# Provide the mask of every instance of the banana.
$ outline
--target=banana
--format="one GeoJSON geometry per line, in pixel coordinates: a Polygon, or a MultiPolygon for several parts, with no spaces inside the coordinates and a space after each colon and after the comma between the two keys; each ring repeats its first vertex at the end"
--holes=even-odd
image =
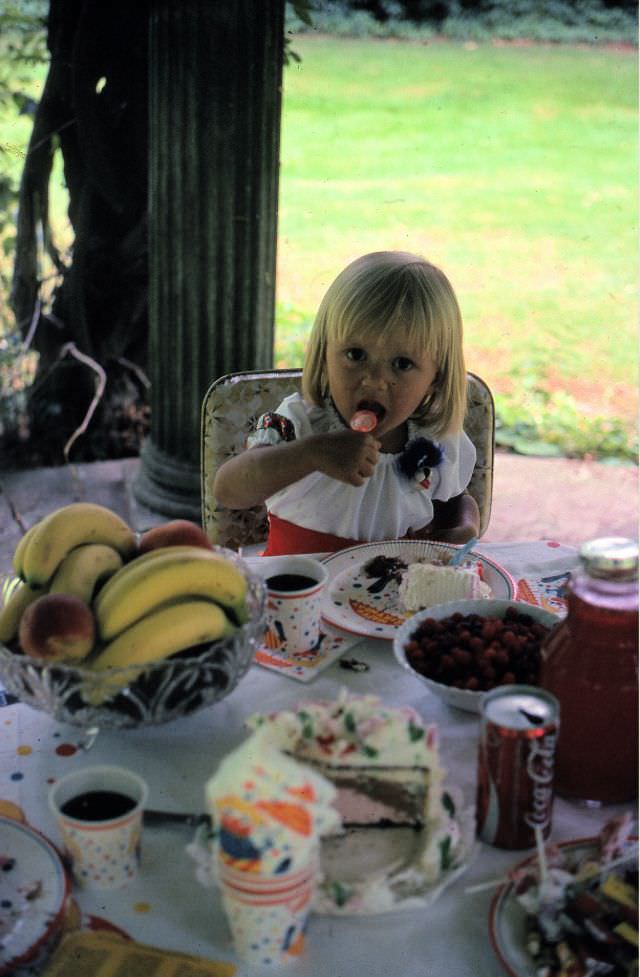
{"type": "Polygon", "coordinates": [[[204,597],[221,605],[241,624],[247,618],[246,601],[247,582],[240,570],[223,556],[200,547],[168,547],[164,553],[157,551],[155,558],[140,557],[127,564],[106,582],[94,601],[94,609],[101,638],[107,642],[158,606],[182,597],[204,597]]]}
{"type": "Polygon", "coordinates": [[[49,586],[49,593],[63,593],[72,594],[82,599],[85,603],[90,604],[95,590],[100,581],[108,578],[123,566],[123,560],[118,551],[111,546],[100,543],[86,543],[73,548],[64,558],[55,572],[49,586]]]}
{"type": "Polygon", "coordinates": [[[93,704],[98,704],[112,697],[129,684],[140,674],[145,665],[177,653],[191,647],[228,636],[236,630],[220,606],[206,599],[187,600],[175,601],[157,608],[130,626],[104,647],[93,660],[86,665],[87,670],[105,677],[97,686],[88,683],[83,693],[85,698],[93,704]],[[139,669],[128,668],[126,678],[117,674],[109,674],[111,670],[118,670],[131,665],[140,665],[139,669]]]}
{"type": "Polygon", "coordinates": [[[17,637],[20,621],[24,610],[38,597],[42,595],[42,590],[32,589],[26,582],[18,581],[16,585],[8,592],[6,602],[0,612],[0,641],[7,643],[17,637]]]}
{"type": "Polygon", "coordinates": [[[196,556],[198,555],[198,551],[202,550],[206,556],[216,556],[222,559],[221,555],[212,550],[207,549],[189,544],[177,544],[153,549],[139,555],[129,562],[137,567],[156,559],[159,557],[163,557],[170,553],[176,555],[192,555],[196,550],[196,556]]]}
{"type": "Polygon", "coordinates": [[[72,548],[85,543],[102,543],[112,546],[125,558],[136,552],[136,538],[134,532],[118,514],[103,506],[92,503],[71,503],[46,516],[37,526],[26,547],[22,558],[24,579],[33,586],[42,586],[48,584],[59,565],[72,548]]]}
{"type": "Polygon", "coordinates": [[[31,540],[39,522],[36,522],[25,532],[17,544],[13,556],[12,563],[16,576],[23,577],[23,564],[24,554],[30,540],[31,540]]]}

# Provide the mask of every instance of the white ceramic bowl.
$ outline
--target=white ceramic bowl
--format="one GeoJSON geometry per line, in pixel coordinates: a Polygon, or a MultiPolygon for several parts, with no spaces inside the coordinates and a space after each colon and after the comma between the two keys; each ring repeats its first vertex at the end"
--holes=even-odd
{"type": "Polygon", "coordinates": [[[422,621],[429,618],[444,619],[455,613],[460,613],[464,615],[474,614],[482,616],[503,618],[508,608],[513,608],[545,626],[552,629],[559,621],[558,615],[522,601],[490,599],[474,599],[448,602],[430,607],[417,613],[411,617],[398,629],[393,642],[394,654],[398,662],[435,695],[448,705],[470,712],[479,713],[485,692],[461,689],[438,682],[421,674],[408,662],[404,648],[422,621]]]}

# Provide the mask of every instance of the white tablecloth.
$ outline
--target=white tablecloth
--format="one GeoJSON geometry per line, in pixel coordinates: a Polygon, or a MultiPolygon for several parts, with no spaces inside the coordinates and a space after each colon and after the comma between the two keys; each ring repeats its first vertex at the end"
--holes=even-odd
{"type": "MultiPolygon", "coordinates": [[[[277,710],[311,698],[334,698],[341,685],[362,693],[377,693],[390,705],[410,704],[427,720],[440,724],[442,757],[450,783],[461,786],[470,805],[475,795],[478,718],[445,706],[395,662],[389,643],[364,639],[347,653],[370,664],[369,671],[354,673],[333,664],[307,686],[254,665],[228,698],[191,716],[166,725],[119,732],[103,730],[88,753],[79,749],[81,730],[53,722],[47,715],[17,703],[0,708],[0,798],[20,806],[29,823],[57,842],[59,838],[45,799],[52,781],[72,769],[107,762],[125,765],[143,775],[150,785],[149,806],[169,810],[202,811],[204,784],[221,758],[244,738],[243,719],[255,710],[277,710]]],[[[466,873],[427,910],[410,910],[368,918],[311,917],[304,954],[286,967],[291,977],[497,977],[503,971],[492,950],[488,930],[488,915],[493,891],[465,894],[465,886],[502,875],[527,853],[504,851],[484,845],[466,873]]],[[[76,893],[82,910],[106,919],[144,943],[236,962],[216,889],[204,889],[195,881],[193,861],[184,853],[193,832],[180,827],[145,828],[140,876],[130,887],[109,894],[76,893]]],[[[575,550],[543,544],[479,546],[481,552],[506,566],[517,579],[529,579],[536,574],[554,578],[576,564],[575,550]]],[[[617,808],[590,810],[555,799],[552,840],[592,836],[617,808]]]]}

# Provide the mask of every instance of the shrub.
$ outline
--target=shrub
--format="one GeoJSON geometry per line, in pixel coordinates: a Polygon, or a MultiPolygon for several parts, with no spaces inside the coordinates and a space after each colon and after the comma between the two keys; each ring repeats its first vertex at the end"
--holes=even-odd
{"type": "Polygon", "coordinates": [[[426,41],[437,33],[459,40],[483,40],[494,38],[506,40],[525,39],[537,41],[574,43],[621,42],[637,44],[638,18],[637,5],[629,0],[326,0],[316,0],[307,6],[309,14],[304,21],[296,14],[295,4],[287,8],[287,31],[295,32],[315,31],[337,36],[364,37],[393,37],[426,41]]]}

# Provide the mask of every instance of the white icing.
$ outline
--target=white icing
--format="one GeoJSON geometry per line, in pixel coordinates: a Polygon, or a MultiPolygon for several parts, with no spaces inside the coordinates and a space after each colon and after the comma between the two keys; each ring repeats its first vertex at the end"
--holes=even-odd
{"type": "Polygon", "coordinates": [[[399,589],[400,601],[406,610],[413,612],[444,602],[461,599],[487,598],[491,596],[491,590],[474,571],[425,563],[415,563],[409,565],[402,577],[399,589]]]}
{"type": "MultiPolygon", "coordinates": [[[[338,776],[337,768],[353,768],[356,773],[401,784],[421,782],[424,787],[423,829],[419,832],[411,859],[410,880],[403,882],[402,894],[398,894],[393,881],[398,869],[395,828],[385,829],[376,834],[376,847],[389,849],[386,870],[379,870],[363,884],[353,884],[349,877],[349,848],[376,828],[350,829],[344,840],[344,872],[324,885],[321,911],[380,912],[393,908],[398,899],[407,904],[406,887],[417,892],[431,886],[460,867],[462,855],[470,845],[461,836],[458,820],[445,809],[443,802],[443,771],[439,763],[437,726],[424,726],[420,716],[410,707],[391,708],[383,705],[378,697],[351,695],[344,689],[337,700],[302,704],[294,711],[285,711],[269,715],[255,714],[248,721],[252,728],[268,728],[281,748],[325,773],[327,777],[338,776]]],[[[396,821],[398,812],[377,801],[343,789],[338,783],[337,805],[344,820],[368,822],[388,818],[396,821]]]]}
{"type": "Polygon", "coordinates": [[[336,700],[302,703],[296,710],[284,711],[273,714],[253,714],[248,721],[249,728],[255,728],[267,724],[280,747],[300,759],[316,760],[328,765],[358,767],[423,767],[433,771],[439,768],[437,725],[425,726],[418,712],[407,706],[392,708],[383,705],[379,697],[372,695],[350,695],[344,688],[336,700]]]}
{"type": "Polygon", "coordinates": [[[259,861],[261,872],[276,871],[284,852],[293,865],[303,864],[317,850],[320,836],[336,828],[340,822],[333,804],[336,792],[332,784],[317,772],[282,753],[274,742],[269,729],[263,726],[224,759],[205,787],[206,802],[219,838],[225,830],[231,834],[235,831],[257,854],[254,860],[259,861]]]}

